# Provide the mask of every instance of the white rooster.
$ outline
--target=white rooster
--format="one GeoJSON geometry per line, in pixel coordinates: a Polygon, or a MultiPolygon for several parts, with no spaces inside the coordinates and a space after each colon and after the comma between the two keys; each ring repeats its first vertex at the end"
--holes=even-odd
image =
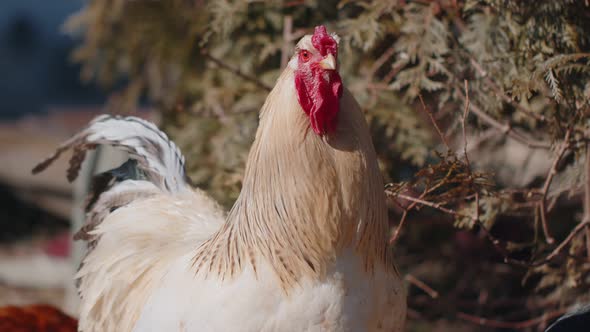
{"type": "Polygon", "coordinates": [[[128,152],[131,159],[119,168],[96,177],[94,196],[90,200],[87,224],[77,236],[89,240],[89,250],[77,275],[81,300],[79,331],[403,331],[406,312],[406,295],[387,243],[388,220],[382,179],[366,122],[357,102],[343,86],[338,71],[338,37],[327,33],[325,27],[320,26],[299,41],[295,53],[262,107],[259,127],[247,161],[242,190],[234,206],[227,215],[208,195],[188,184],[184,169],[184,158],[176,146],[152,124],[134,117],[100,116],[33,170],[39,173],[68,148],[75,150],[67,177],[75,179],[86,150],[101,145],[112,145],[128,152]]]}

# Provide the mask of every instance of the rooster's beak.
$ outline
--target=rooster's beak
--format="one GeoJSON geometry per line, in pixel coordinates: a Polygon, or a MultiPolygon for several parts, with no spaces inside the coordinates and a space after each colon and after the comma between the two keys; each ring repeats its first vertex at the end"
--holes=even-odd
{"type": "Polygon", "coordinates": [[[336,61],[335,57],[331,54],[328,54],[324,59],[319,62],[319,64],[322,69],[329,70],[335,70],[336,68],[336,61]]]}

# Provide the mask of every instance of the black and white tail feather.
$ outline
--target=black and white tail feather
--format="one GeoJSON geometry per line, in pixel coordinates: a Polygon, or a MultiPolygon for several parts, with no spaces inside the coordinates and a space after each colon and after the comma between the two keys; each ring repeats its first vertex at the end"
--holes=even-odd
{"type": "Polygon", "coordinates": [[[190,184],[185,172],[185,161],[184,157],[176,145],[152,123],[136,117],[125,117],[106,115],[102,115],[97,117],[84,129],[59,146],[55,153],[38,164],[32,171],[35,174],[44,170],[64,152],[70,149],[73,150],[67,175],[69,181],[75,180],[78,176],[81,165],[85,158],[86,151],[94,149],[100,145],[109,145],[124,151],[128,153],[130,159],[119,167],[97,175],[93,178],[91,192],[88,198],[86,206],[87,217],[85,224],[74,238],[89,241],[89,246],[93,247],[96,241],[91,232],[106,216],[116,209],[126,205],[137,199],[149,197],[162,192],[173,194],[182,192],[190,188],[190,184]]]}

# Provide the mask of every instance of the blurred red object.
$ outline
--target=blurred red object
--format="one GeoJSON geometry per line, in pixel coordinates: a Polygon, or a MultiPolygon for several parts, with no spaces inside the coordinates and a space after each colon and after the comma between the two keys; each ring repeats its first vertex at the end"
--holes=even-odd
{"type": "Polygon", "coordinates": [[[77,321],[69,316],[65,314],[58,309],[48,305],[30,305],[32,306],[16,307],[14,306],[0,307],[0,332],[77,332],[77,321]]]}
{"type": "Polygon", "coordinates": [[[72,235],[68,232],[63,233],[56,236],[50,240],[43,246],[44,252],[51,256],[60,257],[69,257],[71,248],[71,239],[72,235]]]}

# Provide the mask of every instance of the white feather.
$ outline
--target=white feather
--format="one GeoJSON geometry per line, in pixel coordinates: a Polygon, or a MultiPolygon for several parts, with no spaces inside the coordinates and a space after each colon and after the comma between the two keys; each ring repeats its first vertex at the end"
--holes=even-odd
{"type": "MultiPolygon", "coordinates": [[[[131,331],[148,297],[155,291],[175,260],[189,252],[212,235],[224,221],[224,214],[216,203],[200,191],[188,191],[183,194],[174,196],[162,194],[136,201],[115,211],[106,217],[91,234],[100,238],[95,247],[87,256],[77,276],[81,281],[79,286],[82,303],[80,310],[80,326],[82,331],[131,331]]],[[[182,288],[186,286],[180,284],[176,286],[182,288]]]]}

